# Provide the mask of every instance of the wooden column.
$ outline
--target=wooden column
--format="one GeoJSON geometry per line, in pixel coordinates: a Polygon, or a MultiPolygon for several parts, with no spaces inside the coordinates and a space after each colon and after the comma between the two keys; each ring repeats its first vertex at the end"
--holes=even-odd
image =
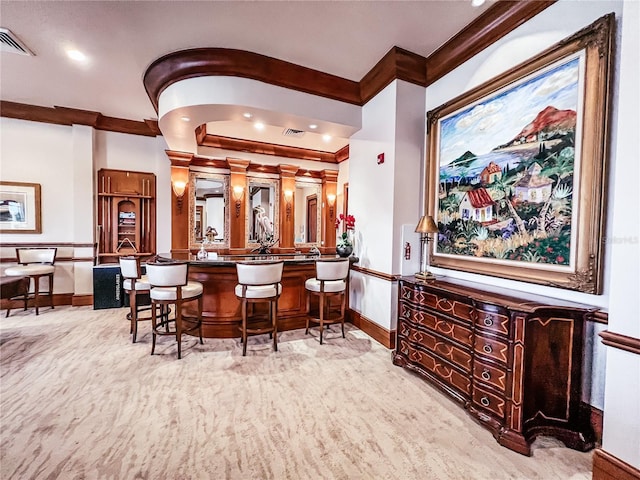
{"type": "Polygon", "coordinates": [[[335,226],[338,171],[332,170],[322,170],[322,237],[324,242],[321,248],[321,253],[335,253],[336,241],[336,231],[335,226]]]}
{"type": "Polygon", "coordinates": [[[189,196],[191,195],[189,183],[189,165],[194,155],[190,153],[165,150],[166,153],[171,163],[171,178],[172,186],[174,182],[186,182],[186,187],[182,199],[178,200],[172,187],[171,189],[171,253],[183,253],[189,251],[189,196]]]}
{"type": "Polygon", "coordinates": [[[295,176],[299,167],[291,165],[279,165],[280,178],[281,182],[280,195],[280,210],[279,241],[280,251],[283,253],[295,251],[294,243],[295,237],[295,176]]]}
{"type": "Polygon", "coordinates": [[[246,160],[227,158],[230,170],[230,204],[229,208],[230,222],[230,232],[229,247],[231,253],[243,253],[246,248],[246,205],[248,192],[247,191],[247,169],[250,162],[246,160]],[[243,250],[234,252],[234,249],[239,250],[243,250]]]}

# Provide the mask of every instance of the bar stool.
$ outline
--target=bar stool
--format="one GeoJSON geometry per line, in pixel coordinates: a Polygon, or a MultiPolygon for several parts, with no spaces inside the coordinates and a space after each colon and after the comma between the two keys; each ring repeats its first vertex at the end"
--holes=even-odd
{"type": "MultiPolygon", "coordinates": [[[[57,250],[57,248],[16,248],[16,254],[19,265],[7,268],[4,273],[8,276],[24,276],[34,280],[34,292],[33,296],[34,300],[36,315],[39,315],[40,297],[40,281],[41,277],[48,277],[48,291],[42,293],[49,295],[50,307],[54,309],[53,296],[53,286],[55,267],[54,267],[57,250]]],[[[26,312],[29,295],[28,291],[24,296],[24,309],[26,312]]],[[[6,316],[8,317],[10,309],[7,310],[6,316]]]]}
{"type": "Polygon", "coordinates": [[[129,298],[130,311],[127,315],[127,319],[130,320],[130,332],[132,335],[132,343],[136,343],[137,331],[137,323],[141,320],[150,320],[151,316],[142,318],[138,315],[141,311],[148,310],[145,308],[139,308],[137,299],[139,295],[149,294],[151,288],[147,276],[142,274],[140,258],[133,256],[119,257],[119,263],[124,280],[123,287],[129,298]]]}
{"type": "Polygon", "coordinates": [[[273,338],[273,348],[277,352],[277,303],[282,291],[281,281],[284,262],[280,261],[271,262],[247,263],[236,263],[238,282],[235,288],[235,294],[241,301],[242,322],[241,331],[243,346],[243,356],[246,356],[248,334],[255,335],[269,333],[273,338]],[[252,319],[248,318],[247,308],[249,304],[254,305],[258,303],[268,303],[268,316],[266,320],[261,320],[252,315],[252,319]],[[253,320],[250,326],[248,320],[253,320]]]}
{"type": "Polygon", "coordinates": [[[188,264],[184,262],[170,262],[165,263],[149,263],[145,266],[150,287],[152,331],[152,347],[151,354],[154,354],[157,336],[174,336],[177,342],[178,354],[178,359],[181,359],[181,339],[183,334],[198,331],[201,345],[203,344],[202,333],[203,286],[200,282],[188,281],[188,264]],[[187,316],[183,313],[183,304],[197,301],[197,317],[187,316]],[[195,325],[189,328],[183,327],[183,319],[195,320],[195,325]],[[174,318],[169,318],[169,307],[172,303],[176,306],[174,318]],[[160,307],[160,322],[157,321],[157,307],[160,307]],[[170,329],[170,324],[174,324],[174,328],[170,329]],[[164,327],[164,331],[160,331],[160,327],[164,327]]]}
{"type": "Polygon", "coordinates": [[[309,333],[310,322],[318,323],[320,326],[320,344],[323,345],[323,333],[324,325],[328,325],[337,323],[341,323],[342,329],[342,335],[345,339],[344,326],[345,310],[346,302],[347,280],[349,273],[350,264],[348,259],[316,260],[316,277],[308,279],[305,283],[305,287],[307,295],[307,318],[305,335],[309,333]],[[330,298],[336,296],[341,296],[340,316],[330,317],[330,298]],[[310,314],[310,301],[311,295],[317,295],[319,298],[319,317],[312,317],[310,314]]]}

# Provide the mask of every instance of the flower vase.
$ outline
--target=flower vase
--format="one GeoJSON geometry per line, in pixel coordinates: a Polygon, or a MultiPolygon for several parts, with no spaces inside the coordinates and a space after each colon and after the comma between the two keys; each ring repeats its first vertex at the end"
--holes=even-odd
{"type": "Polygon", "coordinates": [[[347,257],[351,255],[353,251],[353,246],[351,245],[344,244],[340,245],[337,245],[336,248],[337,254],[341,257],[347,257]]]}
{"type": "Polygon", "coordinates": [[[204,260],[208,258],[208,253],[205,248],[204,241],[201,245],[200,250],[198,251],[196,256],[198,260],[204,260]]]}

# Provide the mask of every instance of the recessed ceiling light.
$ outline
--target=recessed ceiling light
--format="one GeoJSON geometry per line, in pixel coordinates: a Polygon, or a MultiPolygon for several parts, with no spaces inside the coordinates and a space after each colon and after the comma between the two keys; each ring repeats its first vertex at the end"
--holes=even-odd
{"type": "Polygon", "coordinates": [[[264,124],[260,122],[256,122],[254,125],[254,127],[258,130],[262,130],[266,127],[265,126],[264,124]]]}
{"type": "Polygon", "coordinates": [[[310,124],[309,127],[311,129],[316,129],[318,126],[315,124],[310,124]]]}
{"type": "Polygon", "coordinates": [[[243,114],[244,117],[248,119],[252,118],[253,115],[251,113],[247,112],[243,114]]]}
{"type": "Polygon", "coordinates": [[[185,122],[189,122],[190,121],[190,117],[186,116],[182,116],[181,119],[182,120],[185,122]]]}
{"type": "Polygon", "coordinates": [[[332,138],[331,135],[325,134],[326,135],[322,135],[324,136],[322,137],[325,142],[329,142],[332,138]]]}
{"type": "Polygon", "coordinates": [[[68,57],[75,61],[79,62],[83,62],[87,60],[87,59],[86,55],[78,50],[73,49],[69,49],[66,53],[67,53],[68,57]]]}
{"type": "Polygon", "coordinates": [[[472,4],[473,7],[477,7],[482,6],[485,2],[485,0],[472,0],[471,4],[472,4]]]}

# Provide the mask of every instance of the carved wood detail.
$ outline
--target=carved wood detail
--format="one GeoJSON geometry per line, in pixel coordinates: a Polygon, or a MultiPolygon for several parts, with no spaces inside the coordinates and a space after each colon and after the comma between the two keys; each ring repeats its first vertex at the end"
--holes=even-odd
{"type": "Polygon", "coordinates": [[[609,331],[604,331],[599,334],[602,339],[602,343],[606,345],[640,355],[640,339],[632,337],[609,331]]]}

